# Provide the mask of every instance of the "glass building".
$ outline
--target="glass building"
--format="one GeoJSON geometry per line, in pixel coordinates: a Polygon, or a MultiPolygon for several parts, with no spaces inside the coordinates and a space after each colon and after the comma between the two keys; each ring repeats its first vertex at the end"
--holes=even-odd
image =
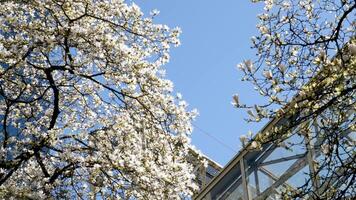
{"type": "Polygon", "coordinates": [[[278,116],[265,125],[252,141],[260,137],[273,138],[270,142],[265,142],[260,146],[248,144],[241,150],[235,156],[212,180],[202,185],[201,191],[192,198],[196,200],[259,200],[266,199],[270,200],[281,199],[281,195],[287,193],[305,199],[356,199],[356,120],[355,71],[344,73],[346,70],[356,70],[354,63],[348,55],[347,46],[345,46],[345,52],[335,55],[335,59],[340,57],[341,69],[336,65],[326,65],[306,84],[307,88],[314,88],[305,92],[296,94],[292,101],[282,109],[278,116]],[[336,89],[342,85],[343,91],[336,89]],[[327,77],[335,77],[330,81],[327,77]],[[255,146],[259,148],[250,148],[255,146]]]}
{"type": "MultiPolygon", "coordinates": [[[[320,119],[308,124],[309,128],[314,130],[311,135],[295,134],[277,145],[273,143],[264,144],[259,150],[252,150],[247,144],[220,172],[220,173],[207,184],[203,186],[201,190],[193,199],[198,200],[255,200],[270,199],[268,200],[280,199],[279,194],[286,190],[293,191],[306,184],[313,188],[313,192],[324,191],[330,186],[341,188],[344,180],[339,178],[337,174],[342,172],[342,168],[334,170],[336,175],[329,178],[327,184],[323,184],[316,178],[310,178],[316,171],[317,167],[314,162],[316,160],[321,160],[325,158],[320,147],[323,140],[322,131],[318,131],[315,123],[319,123],[320,119]],[[282,143],[297,144],[287,149],[282,143]]],[[[283,126],[286,122],[286,118],[275,118],[264,127],[259,134],[262,134],[275,127],[283,126]]],[[[349,130],[340,134],[339,137],[354,142],[356,137],[355,132],[349,130]]],[[[355,162],[352,161],[353,157],[345,160],[355,166],[355,162]]]]}

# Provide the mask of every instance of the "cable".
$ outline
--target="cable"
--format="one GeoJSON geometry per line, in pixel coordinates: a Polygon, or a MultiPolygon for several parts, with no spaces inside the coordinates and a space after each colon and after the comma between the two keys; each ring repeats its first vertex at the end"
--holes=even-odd
{"type": "Polygon", "coordinates": [[[202,129],[198,126],[196,124],[192,123],[193,126],[202,133],[206,135],[214,140],[219,143],[227,149],[228,149],[233,152],[236,153],[238,152],[233,148],[223,142],[219,139],[214,136],[206,131],[202,129]]]}

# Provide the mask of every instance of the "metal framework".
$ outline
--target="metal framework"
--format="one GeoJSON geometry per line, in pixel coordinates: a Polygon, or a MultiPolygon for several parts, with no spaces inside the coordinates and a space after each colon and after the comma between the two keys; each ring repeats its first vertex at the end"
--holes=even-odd
{"type": "Polygon", "coordinates": [[[191,149],[190,151],[192,163],[194,167],[194,169],[193,171],[196,177],[196,180],[195,180],[199,187],[199,188],[203,188],[205,186],[209,183],[210,183],[213,178],[219,174],[219,173],[223,168],[222,166],[215,162],[211,159],[204,155],[199,155],[193,150],[191,149]],[[202,164],[198,162],[199,164],[197,165],[194,161],[198,156],[202,156],[205,161],[207,161],[207,166],[205,166],[202,164]]]}
{"type": "MultiPolygon", "coordinates": [[[[344,173],[346,169],[344,164],[332,170],[334,174],[321,182],[318,175],[323,176],[318,171],[318,167],[315,161],[325,159],[324,155],[321,151],[321,147],[325,139],[323,135],[326,130],[318,130],[318,124],[329,117],[319,114],[316,118],[311,118],[294,128],[292,136],[282,142],[301,144],[292,147],[292,149],[286,150],[286,148],[279,146],[275,143],[269,143],[263,144],[261,149],[252,151],[248,148],[250,144],[246,145],[221,171],[212,181],[203,187],[199,194],[195,195],[192,199],[199,200],[257,200],[268,199],[270,200],[279,199],[278,194],[284,191],[295,191],[299,187],[306,184],[312,188],[312,191],[307,195],[310,200],[317,197],[331,186],[337,187],[342,187],[343,183],[349,179],[344,176],[340,179],[339,175],[344,173]],[[301,127],[308,128],[305,132],[301,131],[301,127]]],[[[305,111],[300,111],[300,113],[290,114],[294,116],[280,116],[273,119],[264,127],[256,137],[260,134],[264,135],[273,132],[274,128],[288,127],[289,122],[299,117],[305,111]]],[[[341,139],[348,140],[351,144],[356,144],[356,132],[346,128],[343,132],[339,132],[337,136],[339,140],[341,139]]],[[[300,107],[301,101],[304,97],[301,95],[296,95],[290,103],[285,108],[286,114],[289,109],[295,107],[300,107]]],[[[323,68],[315,77],[310,80],[308,84],[315,82],[319,83],[318,76],[323,81],[323,68]]],[[[355,157],[349,157],[342,161],[345,164],[355,165],[355,157]]],[[[356,119],[354,117],[348,122],[351,124],[356,124],[356,119]]],[[[353,112],[351,116],[355,116],[354,110],[349,110],[353,112]]],[[[349,199],[355,199],[354,195],[349,199]]]]}
{"type": "MultiPolygon", "coordinates": [[[[312,139],[310,134],[296,134],[284,142],[291,140],[296,141],[300,141],[302,148],[298,148],[288,151],[284,148],[272,143],[262,145],[262,150],[256,151],[247,150],[248,145],[237,154],[222,170],[219,174],[196,195],[193,199],[198,200],[247,200],[278,199],[278,194],[287,189],[290,191],[296,190],[297,187],[305,183],[307,176],[310,178],[313,189],[316,194],[328,185],[342,183],[343,180],[340,180],[336,177],[330,180],[327,185],[321,185],[316,174],[316,167],[313,161],[321,156],[320,147],[323,141],[323,137],[318,137],[319,133],[316,128],[316,124],[311,123],[310,128],[314,128],[315,134],[312,139]]],[[[283,118],[271,120],[259,133],[262,134],[277,126],[283,126],[287,121],[283,118]]],[[[353,140],[350,130],[340,134],[340,137],[345,137],[353,140]]],[[[337,173],[342,173],[342,169],[338,169],[337,173]]]]}

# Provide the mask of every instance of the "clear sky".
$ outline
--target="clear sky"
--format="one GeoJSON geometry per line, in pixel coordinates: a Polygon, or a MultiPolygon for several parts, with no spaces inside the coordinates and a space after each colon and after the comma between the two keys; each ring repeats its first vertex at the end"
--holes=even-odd
{"type": "Polygon", "coordinates": [[[257,103],[261,99],[249,83],[241,82],[242,74],[236,69],[236,65],[245,59],[254,58],[256,53],[251,48],[250,38],[257,33],[256,25],[258,21],[256,16],[263,11],[263,5],[252,3],[248,0],[133,0],[146,13],[154,9],[159,9],[160,13],[155,22],[166,24],[171,27],[181,27],[183,32],[180,38],[182,45],[172,49],[170,63],[166,66],[168,78],[174,82],[176,92],[182,93],[183,97],[189,104],[191,108],[197,108],[200,114],[194,122],[195,126],[192,137],[192,143],[203,153],[224,166],[242,147],[238,137],[250,130],[257,132],[264,124],[247,123],[243,120],[246,116],[245,111],[234,108],[231,104],[233,94],[238,93],[243,103],[257,103]]]}

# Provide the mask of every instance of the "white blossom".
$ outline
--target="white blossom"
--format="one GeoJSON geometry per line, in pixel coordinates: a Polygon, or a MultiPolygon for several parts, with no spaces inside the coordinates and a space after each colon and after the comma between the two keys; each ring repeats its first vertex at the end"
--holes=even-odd
{"type": "Polygon", "coordinates": [[[350,53],[352,56],[356,56],[356,45],[354,44],[350,44],[348,48],[349,48],[350,53]]]}
{"type": "Polygon", "coordinates": [[[269,70],[264,72],[263,71],[263,75],[268,79],[272,79],[273,78],[271,70],[269,70]]]}
{"type": "MultiPolygon", "coordinates": [[[[8,164],[6,169],[0,168],[2,174],[8,174],[0,188],[0,198],[34,199],[93,199],[99,195],[103,199],[180,199],[193,194],[198,189],[194,181],[193,167],[189,159],[190,140],[189,135],[192,131],[191,121],[198,112],[189,112],[180,94],[175,98],[173,94],[173,83],[165,78],[162,65],[169,61],[169,50],[172,45],[179,45],[180,28],[170,29],[167,25],[154,24],[152,16],[145,18],[139,6],[133,3],[128,4],[121,0],[69,0],[65,1],[49,0],[34,0],[32,1],[2,1],[0,7],[0,123],[5,125],[5,131],[1,130],[0,147],[1,162],[8,164]]],[[[157,15],[159,11],[153,10],[151,15],[157,15]]]]}
{"type": "Polygon", "coordinates": [[[239,102],[239,98],[238,94],[234,94],[236,95],[233,95],[233,103],[232,104],[236,107],[237,107],[241,104],[239,102]]]}
{"type": "MultiPolygon", "coordinates": [[[[264,145],[273,143],[297,155],[304,149],[306,154],[310,147],[314,149],[313,157],[315,172],[307,173],[305,184],[299,187],[297,191],[287,189],[279,194],[281,199],[310,198],[310,194],[315,191],[315,181],[322,186],[334,182],[336,173],[338,179],[348,183],[352,182],[353,159],[356,146],[351,144],[354,137],[356,104],[355,100],[356,84],[356,59],[355,20],[356,2],[351,0],[336,1],[328,0],[319,1],[305,0],[296,1],[288,0],[252,0],[252,2],[263,2],[265,11],[257,16],[259,21],[257,27],[258,35],[252,37],[252,47],[255,51],[256,55],[254,59],[245,61],[238,65],[243,74],[242,80],[250,82],[255,90],[263,97],[265,101],[259,101],[258,105],[250,104],[237,107],[246,109],[248,115],[247,122],[271,121],[268,125],[252,139],[249,146],[252,150],[259,149],[264,145]],[[303,142],[299,141],[295,138],[301,138],[303,142]]],[[[333,188],[321,187],[316,191],[314,198],[330,199],[337,198],[348,198],[349,194],[353,194],[353,187],[337,187],[333,188]]]]}

